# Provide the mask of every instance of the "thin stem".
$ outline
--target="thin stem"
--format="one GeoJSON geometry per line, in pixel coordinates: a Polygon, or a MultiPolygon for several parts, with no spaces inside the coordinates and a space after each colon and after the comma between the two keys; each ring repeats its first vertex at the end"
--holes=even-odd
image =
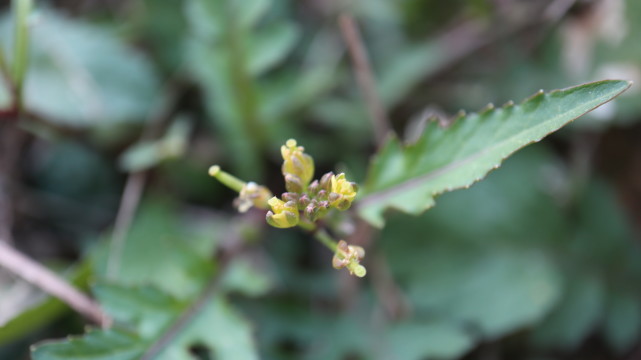
{"type": "Polygon", "coordinates": [[[216,165],[210,167],[209,171],[209,175],[216,178],[220,182],[224,185],[237,192],[240,193],[242,189],[246,184],[245,182],[224,171],[221,170],[220,166],[216,165]]]}
{"type": "Polygon", "coordinates": [[[28,65],[28,57],[29,35],[28,19],[32,6],[32,0],[14,0],[12,4],[15,24],[14,31],[15,31],[14,46],[13,79],[15,90],[15,103],[19,109],[22,109],[22,93],[24,81],[28,65]]]}
{"type": "Polygon", "coordinates": [[[303,229],[310,232],[314,232],[317,228],[317,226],[313,223],[311,223],[303,219],[302,218],[300,222],[299,220],[298,226],[303,229]]]}
{"type": "Polygon", "coordinates": [[[37,262],[24,255],[9,245],[5,239],[0,239],[0,265],[23,279],[62,301],[68,305],[73,309],[88,319],[104,328],[110,327],[112,320],[103,311],[98,304],[84,294],[59,276],[37,262]]]}
{"type": "MultiPolygon", "coordinates": [[[[114,230],[110,244],[109,254],[107,262],[107,277],[113,279],[117,276],[120,266],[122,254],[128,233],[134,218],[145,187],[147,176],[147,172],[143,171],[129,174],[121,200],[114,226],[114,230]]],[[[165,88],[169,88],[151,112],[141,136],[141,141],[147,140],[154,137],[157,129],[161,124],[171,116],[173,109],[177,102],[181,93],[180,73],[179,71],[169,79],[168,84],[165,88]]]]}
{"type": "Polygon", "coordinates": [[[110,244],[110,248],[106,273],[108,279],[116,279],[121,264],[121,260],[126,238],[132,223],[145,186],[147,176],[147,172],[138,172],[129,175],[127,179],[114,225],[114,230],[110,244]]]}
{"type": "Polygon", "coordinates": [[[245,177],[253,176],[257,179],[262,178],[263,167],[258,155],[265,142],[265,136],[259,116],[259,106],[256,86],[249,70],[249,60],[244,42],[245,35],[238,18],[238,11],[236,2],[231,0],[221,0],[224,10],[222,21],[225,28],[224,37],[227,53],[227,65],[229,88],[233,94],[233,105],[238,118],[231,121],[239,121],[243,132],[248,137],[240,143],[248,151],[244,154],[245,158],[240,164],[236,164],[241,175],[245,177]]]}
{"type": "Polygon", "coordinates": [[[337,251],[337,245],[338,247],[337,241],[332,238],[324,229],[320,229],[314,233],[314,237],[334,253],[337,251]]]}
{"type": "Polygon", "coordinates": [[[377,143],[379,147],[383,144],[387,135],[390,131],[390,123],[384,107],[377,93],[373,74],[365,46],[364,45],[357,25],[353,17],[348,14],[344,13],[339,16],[339,26],[350,55],[358,84],[363,95],[366,107],[370,117],[376,138],[377,143]]]}

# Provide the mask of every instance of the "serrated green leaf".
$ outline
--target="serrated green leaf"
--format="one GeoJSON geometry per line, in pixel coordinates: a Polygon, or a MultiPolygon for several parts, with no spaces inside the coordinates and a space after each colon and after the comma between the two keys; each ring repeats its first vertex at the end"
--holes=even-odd
{"type": "Polygon", "coordinates": [[[71,337],[64,341],[49,341],[40,343],[32,348],[32,359],[37,360],[119,360],[132,360],[139,359],[144,352],[145,346],[138,337],[132,334],[115,330],[93,330],[81,337],[71,337]]]}
{"type": "Polygon", "coordinates": [[[612,99],[630,87],[631,82],[616,80],[605,80],[547,93],[539,92],[518,105],[509,104],[501,108],[485,110],[481,113],[458,117],[449,128],[442,128],[435,122],[430,122],[417,142],[405,147],[395,138],[390,139],[373,161],[357,207],[360,216],[375,226],[381,227],[385,224],[383,216],[386,209],[393,208],[412,214],[418,214],[434,205],[434,197],[444,192],[466,187],[481,179],[490,171],[498,167],[505,158],[524,146],[537,141],[584,114],[612,99]]]}

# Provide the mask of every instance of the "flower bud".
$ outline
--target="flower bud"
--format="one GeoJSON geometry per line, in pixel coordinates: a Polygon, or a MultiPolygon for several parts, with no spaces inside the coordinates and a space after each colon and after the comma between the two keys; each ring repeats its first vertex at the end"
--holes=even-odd
{"type": "Polygon", "coordinates": [[[343,172],[341,174],[331,177],[331,182],[330,205],[342,211],[347,210],[350,206],[356,195],[357,188],[354,183],[347,181],[343,172]],[[338,195],[331,195],[336,194],[338,195]]]}
{"type": "Polygon", "coordinates": [[[268,209],[268,199],[272,197],[271,192],[266,187],[258,185],[253,182],[249,182],[244,184],[240,192],[239,197],[235,200],[237,209],[242,213],[246,212],[253,206],[263,209],[268,209]]]}
{"type": "Polygon", "coordinates": [[[267,212],[266,216],[266,220],[269,225],[279,228],[289,228],[297,225],[299,221],[299,214],[296,203],[293,201],[284,202],[276,197],[273,197],[267,201],[272,210],[267,212]]]}
{"type": "Polygon", "coordinates": [[[286,192],[282,194],[281,197],[285,202],[293,201],[295,202],[299,200],[299,194],[291,192],[286,192]]]}
{"type": "Polygon", "coordinates": [[[332,261],[332,266],[336,269],[347,268],[350,274],[360,277],[364,277],[366,274],[366,268],[359,263],[365,257],[365,252],[362,247],[353,245],[348,245],[344,240],[340,240],[337,245],[336,251],[332,261]]]}
{"type": "Polygon", "coordinates": [[[296,193],[300,193],[304,192],[303,184],[302,183],[299,177],[291,174],[285,174],[285,186],[288,192],[296,193]]]}
{"type": "Polygon", "coordinates": [[[298,201],[299,209],[301,209],[301,210],[308,206],[310,204],[311,200],[307,194],[303,194],[303,195],[299,197],[298,201]]]}
{"type": "Polygon", "coordinates": [[[333,172],[328,172],[321,177],[319,184],[320,189],[322,189],[328,192],[330,191],[331,182],[331,178],[334,176],[333,172]]]}
{"type": "Polygon", "coordinates": [[[308,186],[307,191],[310,195],[315,196],[317,193],[319,189],[319,184],[318,180],[315,180],[308,186]]]}
{"type": "Polygon", "coordinates": [[[291,174],[299,178],[303,189],[310,183],[314,173],[314,163],[312,158],[303,152],[304,148],[301,146],[297,146],[297,142],[293,139],[289,139],[284,146],[281,147],[281,154],[284,160],[282,167],[282,171],[283,175],[291,174]]]}

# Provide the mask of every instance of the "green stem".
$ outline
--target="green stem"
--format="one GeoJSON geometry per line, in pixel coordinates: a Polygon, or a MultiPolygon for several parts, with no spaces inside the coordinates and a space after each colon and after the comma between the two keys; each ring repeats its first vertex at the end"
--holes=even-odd
{"type": "Polygon", "coordinates": [[[245,159],[245,163],[242,167],[244,175],[251,174],[257,178],[262,178],[262,166],[258,155],[264,144],[264,132],[259,119],[258,99],[256,87],[249,70],[249,64],[247,56],[244,32],[248,30],[242,28],[238,19],[238,10],[234,8],[234,1],[228,0],[222,0],[224,11],[223,19],[225,28],[225,39],[228,52],[228,64],[230,87],[233,93],[233,105],[236,109],[243,131],[247,138],[242,140],[249,149],[249,158],[245,159]]]}
{"type": "Polygon", "coordinates": [[[308,222],[302,218],[298,224],[299,227],[305,230],[310,232],[314,232],[317,228],[315,224],[308,222]]]}
{"type": "Polygon", "coordinates": [[[333,252],[334,254],[337,250],[337,243],[325,230],[321,229],[314,233],[315,238],[333,252]]]}
{"type": "Polygon", "coordinates": [[[246,184],[245,182],[241,180],[226,172],[222,171],[218,165],[215,165],[210,167],[209,171],[209,175],[215,178],[223,184],[228,187],[235,191],[240,193],[242,189],[246,184]]]}
{"type": "Polygon", "coordinates": [[[15,24],[14,31],[15,33],[14,46],[13,78],[15,89],[15,101],[18,109],[22,109],[22,95],[23,85],[28,65],[28,56],[29,36],[28,19],[32,6],[32,0],[14,0],[12,4],[15,24]]]}

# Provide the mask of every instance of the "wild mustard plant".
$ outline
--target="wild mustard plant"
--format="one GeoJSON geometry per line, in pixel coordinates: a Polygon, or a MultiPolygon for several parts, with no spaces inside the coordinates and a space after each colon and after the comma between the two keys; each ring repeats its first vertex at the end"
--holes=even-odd
{"type": "Polygon", "coordinates": [[[315,171],[313,158],[304,152],[304,147],[298,145],[295,139],[289,139],[281,148],[283,163],[281,169],[284,178],[286,191],[280,197],[272,196],[272,192],[264,186],[251,182],[245,182],[223,171],[216,165],[210,167],[209,174],[231,189],[239,193],[238,197],[235,201],[235,205],[240,212],[246,212],[252,207],[268,210],[266,214],[266,222],[270,225],[277,228],[289,228],[298,226],[313,233],[316,238],[334,252],[332,264],[335,269],[347,268],[350,273],[359,277],[365,276],[367,270],[360,263],[366,253],[362,247],[347,244],[344,240],[334,241],[325,230],[316,224],[333,209],[343,211],[349,209],[357,194],[358,187],[355,183],[348,181],[344,173],[336,175],[332,172],[325,173],[319,180],[312,181],[315,171]]]}

